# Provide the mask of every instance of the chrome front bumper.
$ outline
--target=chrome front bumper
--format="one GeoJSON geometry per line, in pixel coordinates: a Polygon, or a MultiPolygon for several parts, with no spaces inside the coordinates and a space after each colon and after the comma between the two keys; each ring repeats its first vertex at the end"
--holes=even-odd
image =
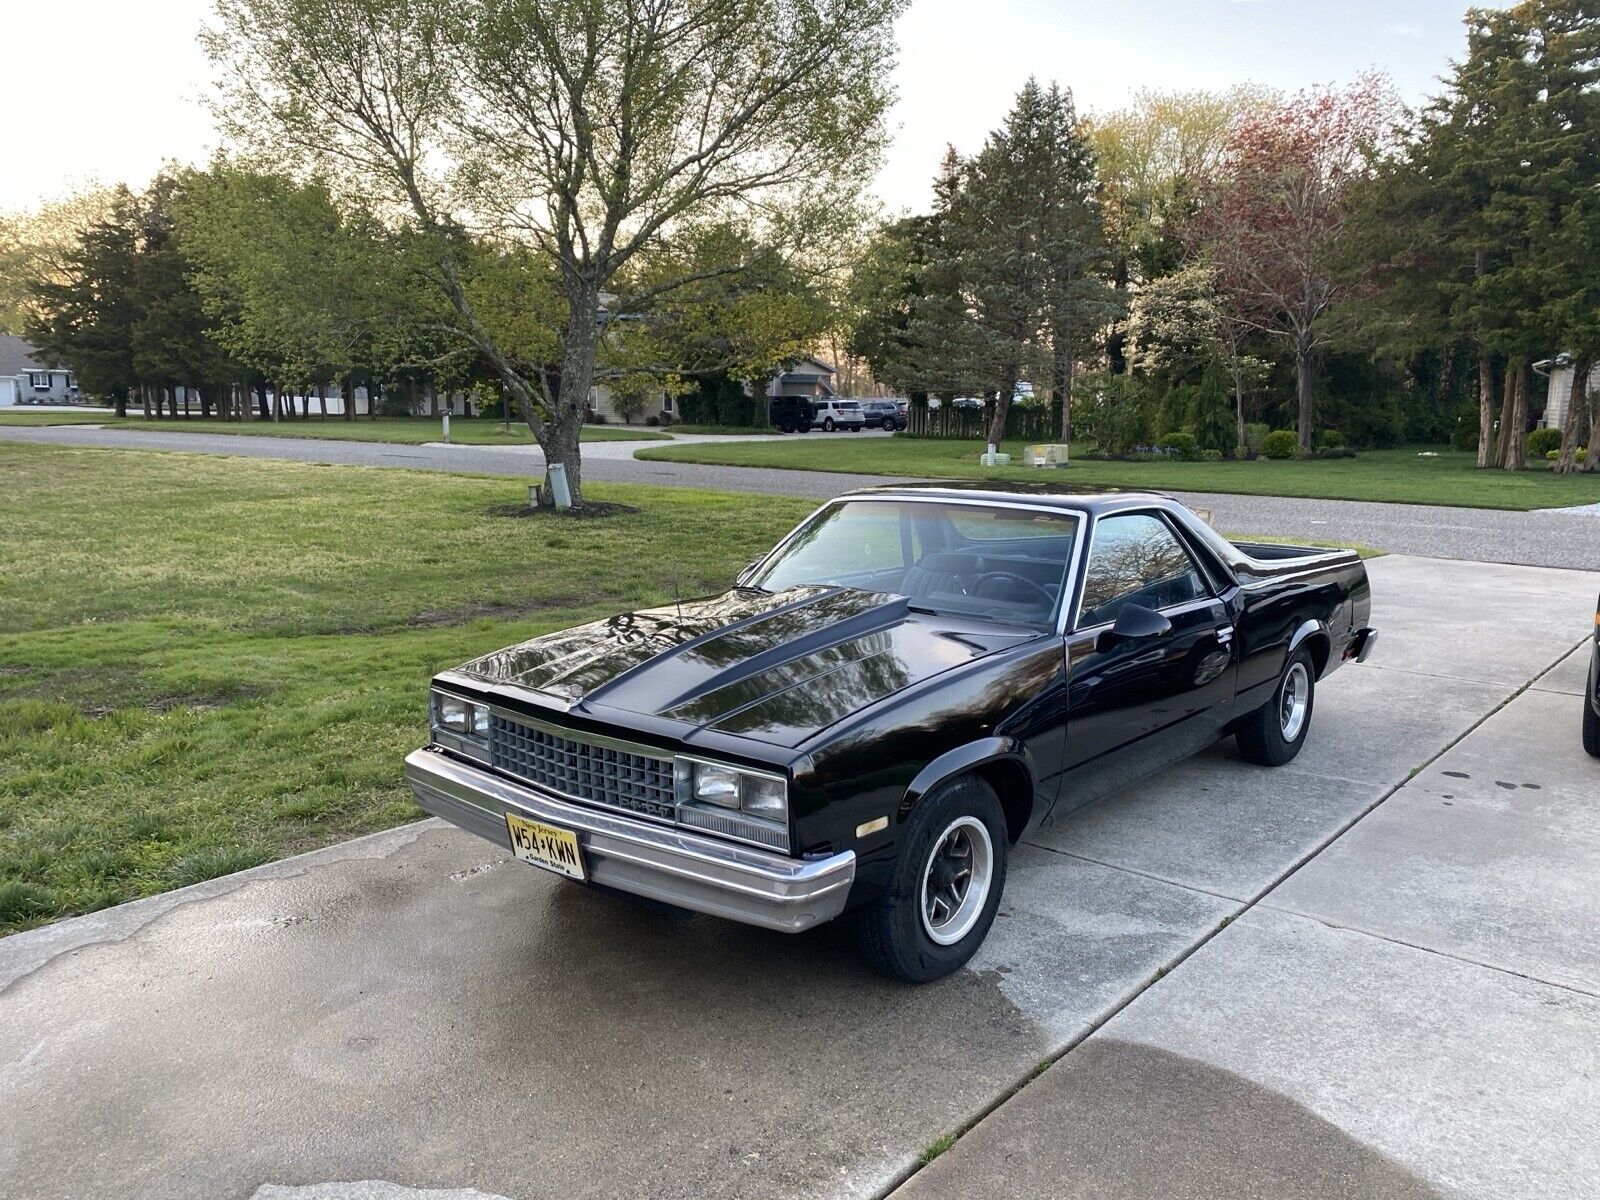
{"type": "Polygon", "coordinates": [[[419,804],[426,810],[508,850],[511,844],[504,814],[511,811],[576,832],[584,852],[588,876],[595,883],[704,913],[785,932],[799,932],[842,913],[855,874],[855,853],[849,850],[821,859],[797,859],[650,822],[572,804],[455,759],[433,748],[415,750],[405,759],[405,776],[419,804]]]}

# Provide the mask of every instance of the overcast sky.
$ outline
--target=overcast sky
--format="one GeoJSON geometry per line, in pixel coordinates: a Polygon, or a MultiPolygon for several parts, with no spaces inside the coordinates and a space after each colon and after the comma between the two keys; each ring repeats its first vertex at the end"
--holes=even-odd
{"type": "MultiPolygon", "coordinates": [[[[895,144],[879,178],[879,195],[890,209],[922,207],[928,200],[928,185],[946,142],[971,152],[1003,117],[1015,92],[1029,74],[1072,87],[1081,109],[1114,108],[1138,89],[1220,89],[1245,80],[1287,89],[1347,80],[1368,67],[1388,72],[1408,102],[1428,95],[1462,43],[1463,0],[916,0],[900,25],[899,103],[893,115],[895,144]]],[[[209,70],[194,35],[210,10],[210,0],[0,0],[0,44],[9,48],[10,76],[0,98],[0,209],[25,207],[86,181],[145,183],[165,158],[202,162],[216,139],[200,99],[209,89],[209,70]]]]}

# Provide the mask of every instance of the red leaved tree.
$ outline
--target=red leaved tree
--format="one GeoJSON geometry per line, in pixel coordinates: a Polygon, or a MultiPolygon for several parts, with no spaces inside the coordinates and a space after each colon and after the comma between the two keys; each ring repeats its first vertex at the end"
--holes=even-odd
{"type": "Polygon", "coordinates": [[[1310,90],[1242,114],[1217,172],[1205,190],[1191,232],[1216,271],[1219,289],[1254,327],[1290,343],[1297,367],[1298,433],[1301,447],[1310,449],[1313,432],[1312,365],[1323,338],[1317,321],[1347,285],[1332,275],[1332,264],[1346,221],[1345,201],[1351,187],[1368,173],[1391,131],[1399,107],[1385,78],[1368,74],[1347,88],[1310,90]]]}

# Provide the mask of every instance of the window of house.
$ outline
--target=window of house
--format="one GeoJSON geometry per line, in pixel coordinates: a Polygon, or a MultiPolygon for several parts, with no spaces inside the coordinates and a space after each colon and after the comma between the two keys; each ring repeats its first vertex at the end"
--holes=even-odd
{"type": "Polygon", "coordinates": [[[36,390],[49,390],[51,383],[51,372],[40,372],[38,373],[29,373],[30,382],[32,387],[36,390]]]}
{"type": "Polygon", "coordinates": [[[1208,593],[1193,560],[1166,523],[1150,514],[1128,514],[1100,519],[1096,526],[1086,576],[1078,626],[1084,628],[1114,621],[1122,608],[1131,602],[1158,611],[1198,599],[1208,593]]]}

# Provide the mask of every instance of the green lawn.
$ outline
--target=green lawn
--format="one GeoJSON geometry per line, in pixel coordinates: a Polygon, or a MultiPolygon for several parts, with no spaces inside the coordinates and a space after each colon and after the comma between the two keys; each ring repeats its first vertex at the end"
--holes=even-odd
{"type": "Polygon", "coordinates": [[[0,795],[0,932],[165,890],[418,817],[401,782],[402,756],[425,740],[425,686],[430,673],[527,636],[682,594],[718,589],[814,506],[811,501],[590,484],[588,496],[635,505],[641,512],[599,520],[490,516],[489,508],[526,500],[525,481],[198,456],[0,444],[0,795]]]}
{"type": "MultiPolygon", "coordinates": [[[[859,439],[846,434],[813,434],[766,442],[649,447],[635,452],[638,458],[763,467],[943,478],[1012,479],[1178,491],[1255,494],[1521,510],[1600,503],[1600,474],[1557,476],[1542,466],[1518,473],[1476,470],[1474,456],[1431,447],[1439,457],[1419,458],[1418,448],[1365,452],[1351,459],[1274,462],[1108,462],[1079,459],[1066,469],[1044,470],[1023,467],[983,468],[977,460],[983,448],[974,442],[904,437],[859,439]]],[[[1017,457],[1021,443],[1003,447],[1017,457]]]]}
{"type": "MultiPolygon", "coordinates": [[[[55,412],[8,411],[0,413],[0,425],[37,426],[91,424],[156,432],[237,434],[414,444],[441,441],[443,421],[432,418],[360,417],[349,421],[336,417],[285,420],[281,422],[208,420],[198,417],[158,420],[135,415],[121,420],[110,414],[55,412]]],[[[478,445],[530,445],[534,442],[526,426],[514,421],[508,428],[498,420],[456,417],[451,422],[451,443],[478,445]]],[[[583,441],[667,440],[665,434],[640,427],[585,425],[581,435],[583,441]]]]}

